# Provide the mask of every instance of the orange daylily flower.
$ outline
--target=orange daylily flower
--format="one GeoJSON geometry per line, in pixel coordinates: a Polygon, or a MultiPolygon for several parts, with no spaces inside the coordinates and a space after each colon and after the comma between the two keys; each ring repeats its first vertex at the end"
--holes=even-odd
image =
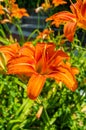
{"type": "Polygon", "coordinates": [[[1,23],[12,22],[14,17],[17,18],[21,19],[23,16],[29,16],[29,15],[26,10],[27,9],[21,8],[20,7],[19,9],[18,4],[14,3],[17,1],[15,0],[8,0],[8,2],[5,2],[4,0],[4,6],[1,6],[0,4],[0,14],[4,14],[4,18],[3,16],[4,19],[1,19],[0,23],[1,21],[1,23]]]}
{"type": "Polygon", "coordinates": [[[9,5],[10,3],[8,10],[10,12],[10,16],[13,17],[19,18],[19,19],[23,17],[24,16],[29,16],[29,15],[26,10],[25,8],[20,8],[17,6],[19,5],[14,3],[17,1],[14,0],[13,1],[9,1],[9,5]],[[16,7],[16,11],[15,9],[16,7]]]}
{"type": "Polygon", "coordinates": [[[54,4],[54,6],[59,6],[60,4],[64,4],[68,3],[64,0],[52,0],[52,4],[54,4]]]}
{"type": "Polygon", "coordinates": [[[50,39],[50,34],[54,32],[52,31],[54,30],[44,29],[42,33],[41,31],[37,37],[37,39],[50,39]]]}
{"type": "Polygon", "coordinates": [[[34,46],[30,43],[26,42],[21,48],[18,54],[18,57],[15,58],[10,60],[8,63],[7,67],[8,69],[8,74],[26,75],[27,77],[31,77],[30,78],[27,85],[27,93],[29,97],[30,98],[34,100],[38,97],[41,92],[47,78],[51,78],[56,80],[57,83],[62,81],[63,83],[67,85],[67,86],[70,90],[75,91],[77,87],[77,82],[75,78],[75,74],[77,73],[76,68],[71,67],[70,63],[68,63],[68,59],[70,58],[66,53],[61,50],[55,50],[55,45],[52,43],[47,43],[49,44],[43,43],[37,43],[36,46],[34,46]],[[64,61],[65,59],[65,63],[64,61]]]}
{"type": "Polygon", "coordinates": [[[86,29],[86,23],[85,25],[86,21],[86,5],[85,1],[80,0],[76,0],[78,1],[74,4],[72,3],[70,7],[71,11],[72,12],[66,11],[62,11],[53,15],[45,20],[47,21],[52,20],[52,24],[55,24],[57,28],[58,27],[59,27],[60,24],[64,25],[64,34],[66,38],[70,41],[73,41],[74,35],[77,28],[78,27],[84,29],[86,29]]]}
{"type": "Polygon", "coordinates": [[[21,18],[24,16],[29,16],[29,15],[26,10],[27,9],[21,8],[22,9],[18,8],[16,10],[12,9],[12,12],[11,17],[15,17],[20,19],[21,18]]]}

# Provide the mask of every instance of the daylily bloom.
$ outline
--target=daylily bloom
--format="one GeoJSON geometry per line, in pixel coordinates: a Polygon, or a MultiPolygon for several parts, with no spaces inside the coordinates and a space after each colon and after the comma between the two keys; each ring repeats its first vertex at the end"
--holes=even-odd
{"type": "Polygon", "coordinates": [[[4,3],[2,7],[0,4],[0,14],[4,14],[4,19],[1,19],[0,23],[1,21],[1,23],[12,22],[13,20],[13,18],[17,18],[20,19],[24,16],[29,16],[29,15],[26,10],[27,9],[21,8],[20,7],[19,9],[18,4],[14,3],[17,1],[15,0],[8,0],[8,2],[4,1],[4,3]]]}
{"type": "Polygon", "coordinates": [[[42,33],[41,31],[37,37],[37,39],[50,39],[50,34],[54,32],[52,31],[54,30],[44,29],[42,33]]]}
{"type": "Polygon", "coordinates": [[[68,3],[64,0],[52,0],[52,4],[56,5],[54,6],[59,6],[60,4],[64,4],[68,3]]]}
{"type": "Polygon", "coordinates": [[[49,44],[43,43],[37,43],[36,46],[34,46],[30,43],[26,42],[21,48],[18,54],[18,57],[10,60],[7,66],[8,70],[8,74],[26,75],[27,77],[31,77],[30,78],[27,85],[27,93],[29,97],[30,98],[34,100],[38,97],[41,92],[47,78],[50,78],[55,79],[55,80],[57,83],[62,81],[70,90],[75,91],[77,87],[77,82],[75,78],[75,74],[79,71],[75,68],[71,67],[70,63],[68,63],[68,59],[70,58],[66,53],[61,50],[55,50],[56,46],[52,43],[47,43],[49,44]]]}
{"type": "Polygon", "coordinates": [[[11,17],[15,17],[20,19],[21,18],[24,16],[29,16],[29,15],[26,10],[27,9],[21,8],[22,9],[18,8],[16,10],[12,9],[12,10],[11,14],[12,12],[11,17]]]}
{"type": "Polygon", "coordinates": [[[18,4],[15,4],[15,0],[11,1],[9,1],[10,3],[8,10],[10,13],[10,17],[15,17],[20,19],[21,18],[24,16],[29,16],[29,15],[26,10],[25,8],[20,8],[19,9],[18,4]],[[16,10],[15,11],[15,9],[16,9],[16,10]]]}
{"type": "Polygon", "coordinates": [[[64,25],[64,34],[66,38],[70,41],[73,41],[74,35],[77,28],[78,27],[84,29],[86,29],[86,23],[85,25],[86,21],[86,2],[81,0],[77,0],[77,2],[73,4],[72,2],[70,7],[71,11],[72,12],[66,11],[62,11],[53,15],[45,20],[47,21],[52,20],[52,24],[55,24],[57,28],[58,27],[60,26],[58,25],[64,25]]]}

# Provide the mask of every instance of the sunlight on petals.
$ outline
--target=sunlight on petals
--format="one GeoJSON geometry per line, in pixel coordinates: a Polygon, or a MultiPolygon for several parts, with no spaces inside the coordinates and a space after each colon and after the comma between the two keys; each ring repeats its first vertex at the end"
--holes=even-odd
{"type": "Polygon", "coordinates": [[[75,21],[75,23],[73,22],[69,22],[65,24],[67,25],[64,26],[64,34],[69,40],[71,43],[73,40],[74,36],[77,24],[75,21]]]}
{"type": "Polygon", "coordinates": [[[47,79],[43,76],[39,74],[35,75],[32,75],[32,76],[29,81],[27,87],[27,93],[29,97],[30,98],[34,100],[38,97],[41,92],[43,87],[46,80],[47,79]]]}
{"type": "Polygon", "coordinates": [[[66,64],[63,64],[59,66],[57,72],[49,74],[51,75],[49,76],[53,78],[58,82],[56,83],[63,82],[66,86],[66,87],[70,89],[71,91],[75,91],[77,88],[77,82],[75,78],[75,74],[77,73],[73,73],[76,71],[73,71],[72,66],[70,69],[68,65],[68,68],[66,64]]]}

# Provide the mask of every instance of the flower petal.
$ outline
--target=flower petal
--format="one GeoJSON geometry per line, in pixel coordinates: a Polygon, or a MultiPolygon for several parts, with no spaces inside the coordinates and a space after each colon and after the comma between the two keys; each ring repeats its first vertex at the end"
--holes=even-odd
{"type": "Polygon", "coordinates": [[[7,59],[7,61],[10,60],[10,59],[15,57],[18,52],[20,48],[19,44],[18,43],[14,43],[16,44],[12,44],[7,46],[0,46],[0,52],[4,53],[7,59]]]}
{"type": "Polygon", "coordinates": [[[39,95],[40,94],[46,80],[47,79],[43,76],[39,74],[35,75],[32,75],[32,76],[29,81],[27,87],[27,93],[30,99],[31,99],[35,100],[39,95]]]}
{"type": "Polygon", "coordinates": [[[54,6],[59,6],[61,4],[66,4],[67,2],[63,0],[52,0],[52,4],[56,5],[54,6]]]}
{"type": "Polygon", "coordinates": [[[69,41],[72,42],[74,37],[75,32],[77,23],[75,22],[67,22],[64,27],[64,34],[69,41]]]}
{"type": "Polygon", "coordinates": [[[9,61],[7,66],[8,70],[8,74],[26,74],[31,75],[29,74],[34,73],[34,68],[35,68],[34,64],[34,60],[27,58],[29,57],[23,56],[22,57],[16,58],[12,60],[9,61]]]}
{"type": "Polygon", "coordinates": [[[64,61],[62,60],[67,60],[71,58],[66,54],[66,53],[61,50],[57,50],[52,56],[48,62],[48,66],[58,66],[60,62],[64,61]]]}
{"type": "MultiPolygon", "coordinates": [[[[77,88],[77,83],[74,77],[71,72],[66,69],[61,70],[65,72],[59,72],[58,75],[59,79],[60,77],[60,81],[62,81],[71,91],[75,91],[77,88]]],[[[57,80],[58,82],[58,77],[57,80]]],[[[61,67],[61,69],[62,69],[62,68],[61,67]]]]}
{"type": "Polygon", "coordinates": [[[47,62],[50,58],[55,52],[55,45],[51,43],[45,44],[47,43],[40,43],[42,44],[37,44],[36,49],[36,62],[37,60],[36,69],[37,71],[42,74],[45,73],[46,73],[47,63],[47,62]],[[42,48],[41,49],[41,47],[42,47],[42,48]]]}
{"type": "Polygon", "coordinates": [[[69,66],[69,64],[62,63],[64,64],[62,65],[57,68],[57,72],[54,72],[48,76],[55,79],[56,79],[57,83],[61,81],[72,91],[75,91],[77,87],[77,82],[75,78],[75,74],[77,73],[75,69],[73,71],[73,68],[69,66]]]}
{"type": "Polygon", "coordinates": [[[35,48],[31,42],[28,42],[24,43],[24,44],[21,48],[19,52],[19,56],[27,56],[31,58],[35,58],[34,57],[35,48]]]}
{"type": "Polygon", "coordinates": [[[42,56],[45,46],[45,43],[38,43],[37,45],[36,43],[35,49],[36,47],[35,53],[35,57],[36,61],[39,61],[42,56]]]}
{"type": "Polygon", "coordinates": [[[46,22],[50,20],[54,21],[51,23],[56,25],[57,28],[61,23],[62,25],[65,24],[67,22],[71,21],[75,21],[76,17],[76,15],[71,13],[67,11],[62,11],[60,12],[55,14],[46,19],[46,22]]]}

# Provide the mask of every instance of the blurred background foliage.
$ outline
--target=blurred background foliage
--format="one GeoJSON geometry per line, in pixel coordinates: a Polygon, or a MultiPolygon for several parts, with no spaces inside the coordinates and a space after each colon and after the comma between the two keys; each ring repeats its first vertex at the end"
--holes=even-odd
{"type": "Polygon", "coordinates": [[[23,7],[27,9],[30,8],[31,9],[35,8],[40,5],[45,1],[43,0],[34,0],[33,2],[30,0],[26,0],[28,1],[24,0],[20,1],[21,0],[16,0],[17,4],[18,2],[19,7],[23,7]]]}

